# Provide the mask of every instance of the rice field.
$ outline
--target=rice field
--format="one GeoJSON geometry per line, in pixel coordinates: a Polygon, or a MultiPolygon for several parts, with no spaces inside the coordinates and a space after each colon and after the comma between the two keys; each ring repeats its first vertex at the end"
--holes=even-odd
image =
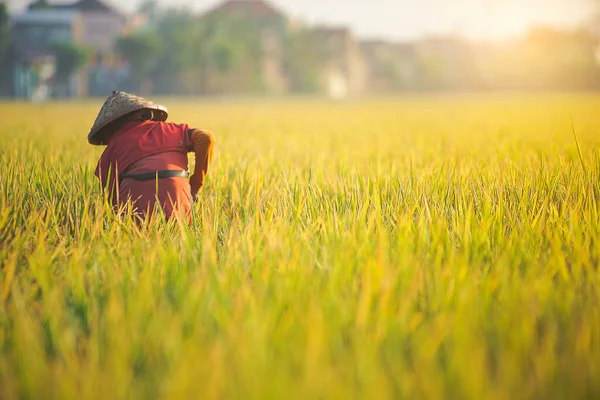
{"type": "Polygon", "coordinates": [[[0,103],[0,399],[591,399],[600,397],[600,94],[504,95],[417,96],[338,102],[305,99],[206,101],[163,98],[173,120],[216,132],[217,151],[190,227],[158,219],[140,227],[128,218],[113,215],[92,173],[103,148],[88,146],[86,136],[103,100],[48,104],[0,103]]]}

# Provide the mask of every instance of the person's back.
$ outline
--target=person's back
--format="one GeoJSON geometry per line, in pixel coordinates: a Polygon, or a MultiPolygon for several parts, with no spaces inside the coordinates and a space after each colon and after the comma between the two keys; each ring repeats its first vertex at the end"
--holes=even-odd
{"type": "Polygon", "coordinates": [[[166,109],[135,96],[116,91],[106,102],[102,110],[113,110],[112,116],[101,112],[88,138],[91,144],[108,145],[99,161],[95,174],[100,180],[103,189],[107,190],[113,205],[120,210],[132,204],[134,213],[142,218],[152,215],[156,210],[157,201],[167,217],[180,216],[185,217],[189,216],[192,202],[203,185],[211,158],[214,145],[214,136],[209,132],[190,128],[185,124],[174,124],[164,122],[167,116],[166,109]],[[193,151],[196,155],[196,166],[194,174],[189,181],[188,162],[187,153],[193,151]]]}

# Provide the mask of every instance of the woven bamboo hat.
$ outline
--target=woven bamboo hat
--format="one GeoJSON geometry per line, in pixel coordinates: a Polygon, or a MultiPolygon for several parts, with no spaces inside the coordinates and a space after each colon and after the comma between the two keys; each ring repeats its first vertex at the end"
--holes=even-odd
{"type": "Polygon", "coordinates": [[[146,109],[154,111],[154,120],[159,121],[166,121],[168,117],[168,112],[166,108],[141,97],[119,91],[114,91],[112,95],[107,99],[102,107],[88,136],[89,143],[93,145],[106,145],[107,140],[118,128],[114,123],[121,118],[137,111],[146,109]]]}

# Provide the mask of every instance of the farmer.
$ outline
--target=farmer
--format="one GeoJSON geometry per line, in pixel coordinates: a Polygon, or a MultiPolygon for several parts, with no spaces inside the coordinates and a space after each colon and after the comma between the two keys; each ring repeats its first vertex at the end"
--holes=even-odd
{"type": "Polygon", "coordinates": [[[168,115],[167,109],[142,98],[123,92],[115,91],[105,102],[88,136],[89,143],[93,145],[108,145],[98,163],[95,174],[100,180],[103,190],[107,190],[112,204],[117,210],[122,210],[131,202],[134,214],[143,219],[157,211],[157,203],[168,218],[177,217],[189,218],[192,205],[203,185],[211,159],[215,141],[212,133],[202,130],[190,128],[187,124],[166,123],[168,115]],[[187,152],[194,152],[196,161],[194,173],[188,181],[189,176],[187,152]]]}

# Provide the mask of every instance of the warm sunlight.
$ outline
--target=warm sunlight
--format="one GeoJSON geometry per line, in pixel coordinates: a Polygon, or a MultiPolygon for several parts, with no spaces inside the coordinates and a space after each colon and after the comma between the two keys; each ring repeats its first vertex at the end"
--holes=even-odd
{"type": "Polygon", "coordinates": [[[84,400],[293,399],[569,400],[600,399],[600,20],[600,0],[0,0],[0,399],[84,400]]]}
{"type": "MultiPolygon", "coordinates": [[[[588,22],[594,14],[595,7],[600,3],[596,0],[413,0],[273,0],[269,3],[288,13],[291,17],[317,24],[350,26],[360,37],[382,37],[398,39],[412,39],[431,34],[458,34],[476,39],[500,39],[521,34],[532,25],[550,25],[560,27],[568,27],[588,22]]],[[[200,12],[215,7],[220,0],[155,0],[160,7],[188,7],[200,12]]],[[[108,3],[129,12],[138,9],[143,0],[109,0],[108,3]]],[[[12,9],[23,8],[28,2],[24,0],[7,0],[12,9]]],[[[62,0],[55,3],[64,3],[70,0],[62,0]]]]}
{"type": "Polygon", "coordinates": [[[540,25],[567,28],[587,23],[593,14],[590,2],[579,0],[570,1],[560,0],[509,0],[505,1],[491,0],[462,0],[465,24],[462,33],[471,38],[488,39],[500,39],[510,36],[520,35],[533,26],[540,25]]]}

